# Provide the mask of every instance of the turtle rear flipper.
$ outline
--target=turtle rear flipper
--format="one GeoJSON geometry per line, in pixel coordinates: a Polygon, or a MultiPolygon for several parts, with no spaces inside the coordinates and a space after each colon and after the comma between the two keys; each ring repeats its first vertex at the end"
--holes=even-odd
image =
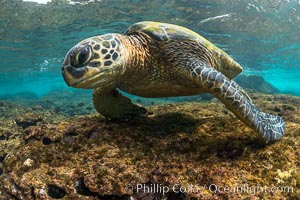
{"type": "Polygon", "coordinates": [[[280,139],[284,133],[285,127],[285,123],[281,117],[272,115],[267,113],[261,112],[259,112],[256,117],[258,119],[256,124],[253,125],[255,126],[257,131],[260,132],[265,140],[265,141],[270,142],[276,141],[280,139]]]}
{"type": "Polygon", "coordinates": [[[274,116],[270,114],[259,111],[257,107],[251,102],[251,100],[239,86],[239,85],[205,63],[200,63],[191,68],[193,69],[191,73],[192,76],[203,89],[211,93],[223,102],[228,109],[233,113],[242,121],[254,130],[259,133],[260,133],[266,142],[266,143],[276,141],[280,139],[284,133],[285,129],[285,123],[282,118],[278,116],[274,116]]]}

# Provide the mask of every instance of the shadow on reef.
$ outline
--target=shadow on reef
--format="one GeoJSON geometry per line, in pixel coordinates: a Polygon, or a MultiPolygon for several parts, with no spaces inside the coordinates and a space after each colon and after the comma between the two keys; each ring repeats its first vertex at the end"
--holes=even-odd
{"type": "MultiPolygon", "coordinates": [[[[222,132],[227,125],[227,121],[222,122],[223,117],[208,117],[197,119],[192,116],[178,112],[174,113],[167,113],[152,117],[142,117],[126,122],[118,123],[121,129],[129,128],[130,129],[140,130],[143,136],[148,139],[143,140],[145,146],[153,148],[156,144],[150,145],[148,142],[150,137],[161,140],[163,140],[167,137],[173,137],[177,135],[174,140],[167,144],[162,144],[158,146],[162,151],[172,153],[175,151],[176,153],[185,154],[194,153],[199,155],[198,159],[204,159],[214,154],[226,159],[235,159],[242,155],[245,147],[252,149],[256,149],[263,148],[265,145],[263,141],[256,137],[238,135],[234,135],[234,129],[228,131],[228,135],[224,136],[222,132]]],[[[157,149],[158,153],[159,149],[157,149]]]]}
{"type": "Polygon", "coordinates": [[[283,116],[287,122],[287,133],[281,141],[268,146],[264,146],[253,131],[238,120],[219,103],[214,100],[212,102],[167,104],[147,107],[152,113],[148,116],[136,118],[129,121],[118,122],[108,121],[98,114],[77,116],[71,117],[50,111],[18,107],[8,103],[0,104],[1,109],[5,111],[6,117],[1,120],[0,160],[1,178],[0,197],[14,199],[131,199],[224,199],[258,197],[298,198],[300,194],[300,182],[299,165],[300,145],[299,141],[300,133],[300,99],[289,96],[273,96],[252,94],[253,99],[262,110],[283,116]],[[276,192],[267,194],[261,191],[254,194],[227,192],[210,192],[209,186],[232,187],[243,184],[269,186],[279,186],[283,185],[293,187],[293,193],[276,192]],[[156,184],[171,187],[175,185],[182,186],[197,185],[198,192],[175,193],[170,190],[164,197],[160,191],[152,193],[139,191],[136,185],[140,184],[145,184],[150,187],[156,184]]]}

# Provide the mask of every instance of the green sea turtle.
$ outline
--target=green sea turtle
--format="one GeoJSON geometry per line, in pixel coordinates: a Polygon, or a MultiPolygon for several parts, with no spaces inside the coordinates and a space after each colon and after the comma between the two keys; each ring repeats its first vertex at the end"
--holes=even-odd
{"type": "Polygon", "coordinates": [[[94,106],[97,111],[108,118],[120,118],[130,115],[145,114],[146,109],[132,103],[130,99],[119,93],[117,88],[128,93],[144,97],[162,97],[195,95],[200,93],[207,92],[212,94],[223,102],[229,110],[233,112],[238,118],[262,136],[266,142],[279,140],[284,133],[285,123],[281,117],[259,111],[245,92],[231,79],[242,71],[242,67],[226,53],[195,32],[180,26],[164,23],[144,21],[134,24],[123,34],[112,33],[88,38],[75,45],[67,54],[63,63],[62,71],[65,82],[70,86],[78,88],[95,88],[93,95],[94,106]]]}

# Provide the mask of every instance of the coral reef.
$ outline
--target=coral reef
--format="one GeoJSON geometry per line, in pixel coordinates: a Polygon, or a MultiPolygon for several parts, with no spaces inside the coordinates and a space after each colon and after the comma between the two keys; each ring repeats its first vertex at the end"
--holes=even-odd
{"type": "Polygon", "coordinates": [[[37,107],[32,109],[41,108],[48,110],[51,110],[69,115],[81,115],[94,113],[93,105],[91,100],[92,96],[92,91],[78,91],[74,92],[71,90],[66,89],[64,90],[56,90],[49,92],[44,96],[38,97],[33,93],[29,92],[24,92],[13,94],[0,95],[0,101],[6,101],[26,107],[34,105],[37,107]]]}
{"type": "Polygon", "coordinates": [[[109,121],[96,113],[72,116],[52,107],[46,108],[40,105],[24,106],[0,101],[0,175],[0,199],[240,199],[244,198],[255,199],[300,199],[300,193],[300,139],[300,98],[282,95],[269,95],[254,93],[251,96],[261,110],[282,116],[286,121],[286,133],[281,141],[266,146],[260,141],[255,133],[236,118],[218,101],[214,99],[209,102],[186,102],[147,106],[150,112],[148,116],[139,117],[129,121],[109,121]]]}

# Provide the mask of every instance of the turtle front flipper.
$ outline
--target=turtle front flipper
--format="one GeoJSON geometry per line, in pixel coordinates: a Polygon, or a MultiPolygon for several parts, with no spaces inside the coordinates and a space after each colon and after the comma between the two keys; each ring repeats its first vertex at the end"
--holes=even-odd
{"type": "Polygon", "coordinates": [[[97,111],[98,112],[104,116],[109,119],[115,120],[124,119],[128,119],[137,116],[143,115],[147,113],[147,110],[143,107],[133,104],[130,99],[124,96],[116,89],[108,90],[100,88],[98,88],[94,90],[93,97],[93,102],[94,106],[97,111]]]}
{"type": "Polygon", "coordinates": [[[281,117],[273,115],[259,111],[257,107],[251,102],[251,100],[239,86],[236,82],[228,78],[220,72],[212,68],[203,62],[198,64],[192,67],[191,75],[203,89],[209,92],[215,96],[223,102],[229,110],[235,114],[239,119],[245,123],[250,127],[261,135],[267,143],[279,140],[283,136],[285,129],[285,123],[281,117]]]}

